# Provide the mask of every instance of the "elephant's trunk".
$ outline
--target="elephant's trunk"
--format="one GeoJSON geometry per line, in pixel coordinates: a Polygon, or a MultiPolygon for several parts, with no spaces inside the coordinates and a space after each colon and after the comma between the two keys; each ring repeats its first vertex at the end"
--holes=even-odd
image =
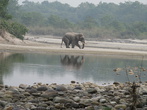
{"type": "Polygon", "coordinates": [[[85,46],[85,42],[83,42],[82,48],[83,50],[85,46]]]}

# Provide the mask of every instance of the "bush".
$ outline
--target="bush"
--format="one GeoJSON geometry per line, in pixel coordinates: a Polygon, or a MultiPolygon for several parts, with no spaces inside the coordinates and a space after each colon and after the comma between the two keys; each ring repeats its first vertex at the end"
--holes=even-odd
{"type": "Polygon", "coordinates": [[[3,29],[7,31],[11,34],[20,39],[23,40],[24,37],[22,36],[25,35],[28,31],[28,29],[24,26],[18,23],[14,22],[12,22],[4,20],[0,20],[0,29],[3,29]]]}
{"type": "Polygon", "coordinates": [[[24,26],[18,23],[13,23],[12,22],[11,27],[9,31],[9,32],[18,38],[23,40],[24,37],[22,36],[25,35],[27,31],[28,32],[27,28],[24,26]]]}

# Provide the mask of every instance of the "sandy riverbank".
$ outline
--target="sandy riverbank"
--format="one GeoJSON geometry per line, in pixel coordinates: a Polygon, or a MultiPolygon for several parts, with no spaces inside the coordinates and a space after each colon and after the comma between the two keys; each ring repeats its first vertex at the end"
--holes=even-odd
{"type": "Polygon", "coordinates": [[[26,52],[45,53],[51,53],[75,54],[88,54],[101,55],[99,54],[106,55],[124,55],[143,56],[147,56],[147,41],[145,40],[130,40],[130,42],[124,40],[102,41],[90,41],[86,40],[85,48],[84,49],[74,48],[75,49],[70,48],[66,49],[64,45],[62,49],[60,46],[61,42],[61,38],[54,38],[51,36],[25,36],[25,40],[23,42],[19,43],[20,42],[15,43],[11,43],[1,42],[0,45],[0,49],[1,53],[3,51],[22,52],[26,52]]]}

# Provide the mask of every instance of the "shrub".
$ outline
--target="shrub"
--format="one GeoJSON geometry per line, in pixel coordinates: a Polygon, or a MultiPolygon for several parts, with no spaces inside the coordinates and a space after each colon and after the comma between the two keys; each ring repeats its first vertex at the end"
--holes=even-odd
{"type": "Polygon", "coordinates": [[[0,29],[6,30],[7,31],[11,34],[18,38],[23,40],[24,37],[22,36],[25,35],[28,31],[28,29],[24,26],[18,23],[14,22],[12,22],[4,20],[0,20],[0,29]]]}

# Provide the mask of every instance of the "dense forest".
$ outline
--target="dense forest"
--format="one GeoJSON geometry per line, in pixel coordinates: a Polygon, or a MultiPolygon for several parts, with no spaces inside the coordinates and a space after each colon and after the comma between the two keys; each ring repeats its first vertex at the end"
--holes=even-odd
{"type": "Polygon", "coordinates": [[[18,0],[10,0],[9,3],[8,8],[8,12],[13,16],[12,20],[20,23],[24,25],[29,29],[29,33],[34,34],[49,35],[53,35],[62,36],[65,32],[70,31],[80,32],[84,33],[85,36],[91,38],[137,38],[142,39],[147,37],[147,5],[139,2],[138,1],[134,2],[130,2],[130,1],[123,3],[118,4],[101,2],[97,5],[91,4],[93,3],[87,3],[89,2],[82,3],[77,7],[71,7],[71,6],[67,4],[63,4],[57,1],[55,2],[51,2],[45,1],[40,3],[32,2],[27,0],[22,3],[23,4],[18,4],[18,0]]]}

